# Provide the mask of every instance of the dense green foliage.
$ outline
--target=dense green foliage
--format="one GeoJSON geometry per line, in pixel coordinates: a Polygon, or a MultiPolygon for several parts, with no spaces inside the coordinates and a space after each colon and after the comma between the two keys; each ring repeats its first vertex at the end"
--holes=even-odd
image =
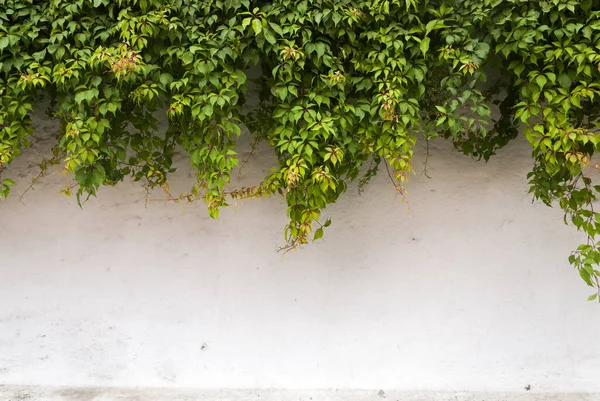
{"type": "Polygon", "coordinates": [[[323,236],[322,210],[346,190],[348,181],[359,179],[362,188],[382,165],[401,194],[411,169],[412,150],[417,140],[447,137],[464,153],[486,160],[517,135],[520,123],[533,149],[534,168],[529,177],[533,195],[549,205],[557,201],[565,212],[565,218],[589,236],[588,243],[574,251],[570,260],[588,285],[598,288],[600,253],[595,240],[600,228],[600,214],[592,208],[599,189],[584,172],[598,147],[598,114],[600,110],[600,1],[591,0],[137,0],[4,0],[0,9],[0,193],[5,197],[13,183],[6,168],[27,144],[32,133],[30,112],[42,96],[50,96],[53,116],[59,118],[63,128],[55,152],[75,178],[76,197],[95,195],[101,185],[112,185],[129,176],[166,189],[175,147],[186,149],[198,178],[190,193],[173,199],[205,201],[212,217],[232,199],[268,196],[279,191],[287,198],[289,222],[285,234],[289,248],[323,236]],[[235,148],[243,124],[260,140],[268,141],[278,156],[280,166],[254,188],[231,189],[228,185],[232,171],[238,164],[235,148]],[[248,83],[245,72],[257,63],[261,67],[260,108],[244,108],[248,83]],[[501,71],[502,79],[487,92],[479,90],[486,77],[484,65],[501,71]],[[154,118],[159,110],[168,113],[169,127],[161,133],[154,118]],[[493,99],[499,99],[500,119],[494,120],[490,113],[493,99]],[[362,165],[372,166],[361,176],[362,165]]]}

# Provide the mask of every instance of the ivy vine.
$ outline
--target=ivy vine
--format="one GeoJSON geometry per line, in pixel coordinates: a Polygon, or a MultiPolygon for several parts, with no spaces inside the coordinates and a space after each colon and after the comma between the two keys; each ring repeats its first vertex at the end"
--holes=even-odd
{"type": "Polygon", "coordinates": [[[596,239],[600,230],[600,212],[593,208],[600,189],[587,172],[600,141],[600,0],[298,0],[4,0],[0,8],[0,197],[7,197],[14,182],[10,177],[10,164],[29,143],[32,133],[31,111],[44,95],[50,99],[52,117],[59,119],[62,129],[54,155],[74,177],[74,184],[63,191],[75,194],[79,203],[96,194],[102,185],[113,185],[129,177],[167,190],[176,147],[186,150],[197,177],[188,194],[167,196],[174,201],[204,201],[212,218],[232,200],[283,194],[287,202],[286,250],[322,237],[324,228],[332,222],[321,217],[324,209],[346,191],[349,181],[358,180],[361,191],[380,167],[388,173],[397,191],[404,195],[415,143],[440,137],[449,139],[463,153],[486,160],[522,132],[531,143],[534,166],[528,177],[533,197],[549,205],[560,204],[567,221],[586,234],[588,241],[573,252],[569,259],[587,285],[600,291],[600,250],[596,239]],[[260,184],[249,188],[230,188],[230,176],[240,162],[235,148],[245,125],[256,140],[270,143],[280,163],[260,184]],[[245,108],[249,85],[246,72],[256,65],[263,71],[258,90],[260,106],[245,108]],[[483,92],[488,67],[501,72],[501,80],[483,92]],[[165,112],[169,123],[165,130],[159,130],[156,115],[165,112]],[[497,103],[501,116],[495,120],[490,109],[497,103]]]}

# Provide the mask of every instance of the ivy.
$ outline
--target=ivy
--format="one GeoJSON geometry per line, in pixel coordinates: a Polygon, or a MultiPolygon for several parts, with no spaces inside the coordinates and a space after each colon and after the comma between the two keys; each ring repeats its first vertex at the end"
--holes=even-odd
{"type": "Polygon", "coordinates": [[[600,142],[600,3],[594,0],[254,0],[5,0],[0,8],[0,197],[7,197],[13,184],[8,166],[28,146],[32,133],[31,110],[44,97],[50,98],[50,115],[60,121],[62,129],[54,155],[74,177],[74,183],[62,192],[74,192],[79,203],[96,194],[102,185],[115,185],[127,177],[144,181],[148,187],[162,187],[173,201],[204,201],[212,218],[232,200],[264,197],[279,193],[286,197],[289,222],[284,232],[288,250],[322,237],[331,221],[323,218],[323,210],[345,192],[350,181],[358,180],[361,192],[382,166],[403,197],[416,141],[447,137],[463,153],[486,161],[522,131],[531,144],[534,166],[528,177],[533,197],[549,205],[559,204],[568,221],[589,238],[569,258],[587,285],[599,290],[600,212],[593,209],[600,189],[587,173],[600,142]],[[231,174],[240,162],[235,148],[244,126],[249,128],[255,144],[263,140],[272,146],[280,163],[260,184],[250,188],[231,188],[231,174]],[[174,170],[172,157],[177,147],[186,150],[197,177],[188,194],[170,195],[168,177],[174,170]],[[249,83],[246,72],[257,65],[262,72],[257,88],[249,83]],[[248,90],[258,91],[260,107],[246,108],[248,90]],[[486,72],[493,69],[501,73],[498,82],[487,83],[486,72]],[[160,130],[156,113],[166,113],[169,126],[160,130]],[[497,107],[501,116],[493,118],[492,108],[497,107]]]}

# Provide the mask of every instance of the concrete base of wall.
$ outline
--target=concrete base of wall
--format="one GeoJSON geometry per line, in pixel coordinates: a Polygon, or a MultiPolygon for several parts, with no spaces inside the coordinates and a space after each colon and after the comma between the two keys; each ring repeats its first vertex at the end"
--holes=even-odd
{"type": "Polygon", "coordinates": [[[204,390],[153,388],[112,388],[90,387],[48,387],[0,385],[0,401],[35,401],[39,400],[50,401],[111,401],[115,400],[124,401],[190,401],[194,400],[213,401],[253,400],[268,401],[452,401],[600,401],[600,393],[563,393],[525,392],[521,393],[493,392],[410,392],[387,390],[271,390],[267,389],[253,390],[204,390]]]}

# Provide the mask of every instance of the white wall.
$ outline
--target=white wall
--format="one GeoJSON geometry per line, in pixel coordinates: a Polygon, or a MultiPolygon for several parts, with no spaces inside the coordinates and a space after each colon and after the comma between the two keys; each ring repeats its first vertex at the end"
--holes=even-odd
{"type": "MultiPolygon", "coordinates": [[[[22,205],[16,195],[0,205],[0,383],[63,386],[182,387],[190,388],[377,389],[448,391],[525,392],[524,387],[531,384],[531,392],[600,392],[600,305],[585,302],[591,292],[567,263],[567,255],[581,240],[571,227],[563,226],[561,212],[532,202],[525,183],[531,155],[527,144],[517,140],[486,165],[456,153],[444,141],[434,145],[429,168],[431,180],[418,173],[409,183],[410,215],[382,174],[361,197],[353,189],[326,213],[334,218],[324,240],[284,258],[277,250],[285,223],[285,203],[279,198],[249,202],[223,211],[221,221],[209,220],[202,204],[184,206],[151,202],[144,208],[144,191],[135,183],[105,189],[80,210],[74,201],[56,193],[67,178],[54,174],[27,194],[22,205]]],[[[14,177],[22,174],[16,194],[24,189],[37,161],[48,150],[49,140],[37,141],[8,171],[14,177]]],[[[255,184],[271,165],[260,156],[242,172],[238,185],[255,184]]],[[[175,187],[191,182],[184,170],[175,180],[175,187]]],[[[40,137],[52,124],[43,121],[37,131],[40,137]]],[[[419,154],[415,165],[419,172],[422,158],[419,154]]]]}

